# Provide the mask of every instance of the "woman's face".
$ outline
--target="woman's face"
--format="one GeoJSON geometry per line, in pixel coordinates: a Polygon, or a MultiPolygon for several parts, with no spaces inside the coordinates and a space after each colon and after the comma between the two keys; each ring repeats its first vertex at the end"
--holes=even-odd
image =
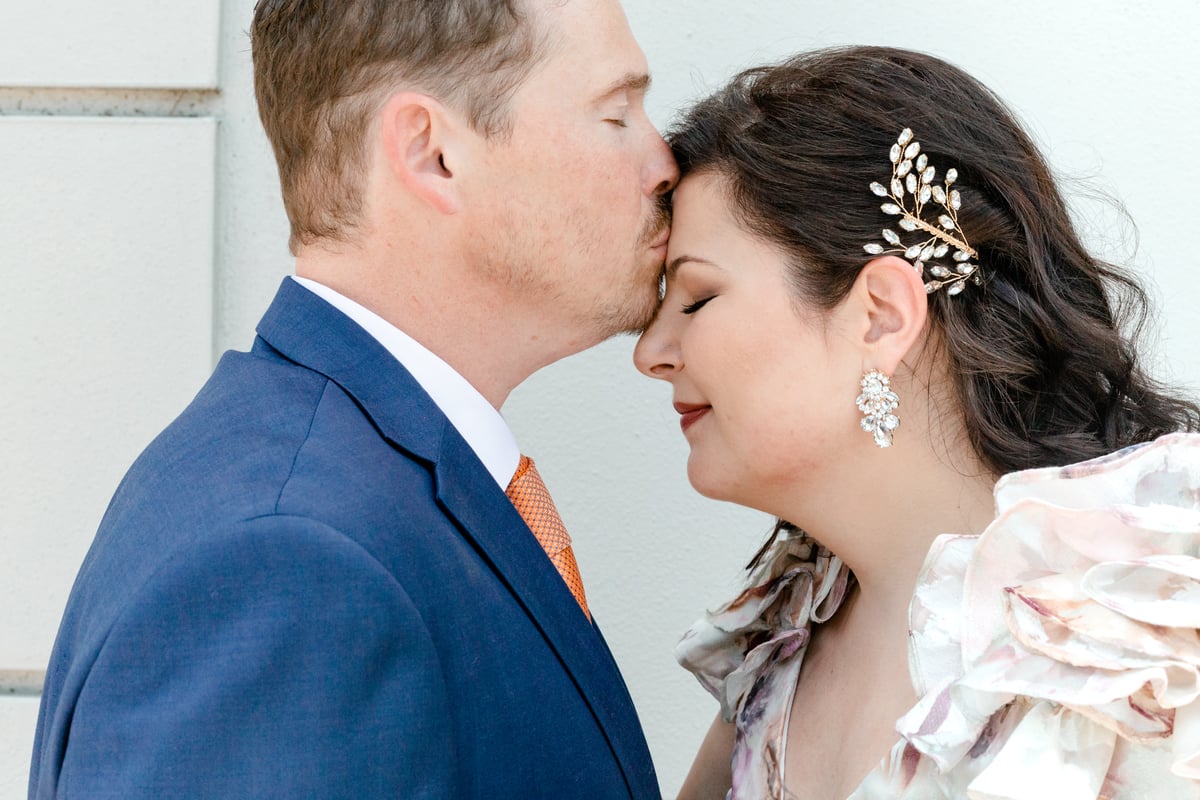
{"type": "Polygon", "coordinates": [[[771,244],[742,230],[729,213],[722,178],[702,173],[688,176],[675,191],[673,228],[668,250],[665,298],[654,321],[641,338],[635,352],[635,364],[646,375],[671,382],[681,426],[691,448],[687,472],[694,487],[703,494],[778,513],[782,491],[803,487],[818,490],[852,437],[862,437],[855,401],[862,372],[861,357],[839,331],[839,308],[826,313],[806,306],[788,284],[785,255],[771,244]]]}

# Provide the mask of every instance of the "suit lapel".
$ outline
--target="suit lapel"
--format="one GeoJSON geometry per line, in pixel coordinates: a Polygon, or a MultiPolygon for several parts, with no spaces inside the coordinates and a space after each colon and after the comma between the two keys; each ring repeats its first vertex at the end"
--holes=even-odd
{"type": "Polygon", "coordinates": [[[589,624],[569,590],[513,506],[460,435],[411,376],[379,342],[330,305],[295,282],[286,278],[258,328],[259,335],[283,356],[327,376],[353,396],[392,444],[433,466],[438,502],[467,535],[544,635],[590,707],[624,773],[633,798],[660,796],[644,738],[625,685],[599,630],[589,624]]]}
{"type": "Polygon", "coordinates": [[[572,594],[514,507],[493,481],[474,478],[483,471],[470,447],[451,429],[446,438],[436,468],[439,501],[479,547],[542,632],[590,706],[624,772],[633,797],[657,796],[656,781],[643,735],[623,680],[600,632],[589,623],[572,594]]]}

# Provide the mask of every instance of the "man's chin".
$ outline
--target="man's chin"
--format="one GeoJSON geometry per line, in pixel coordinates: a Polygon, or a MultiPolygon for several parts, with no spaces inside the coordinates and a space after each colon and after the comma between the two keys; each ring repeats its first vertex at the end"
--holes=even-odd
{"type": "Polygon", "coordinates": [[[615,298],[606,309],[595,308],[597,312],[593,317],[598,342],[622,335],[640,335],[653,319],[657,311],[658,303],[657,289],[650,291],[644,290],[637,293],[631,292],[619,299],[615,298]]]}
{"type": "Polygon", "coordinates": [[[652,289],[644,292],[640,304],[636,307],[631,303],[623,309],[625,313],[620,324],[614,331],[614,335],[619,334],[641,335],[654,319],[659,305],[658,289],[656,284],[652,289]]]}

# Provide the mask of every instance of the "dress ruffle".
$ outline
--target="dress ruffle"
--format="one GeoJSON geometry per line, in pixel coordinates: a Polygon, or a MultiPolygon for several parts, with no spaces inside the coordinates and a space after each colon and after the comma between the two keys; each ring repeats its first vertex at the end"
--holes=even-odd
{"type": "MultiPolygon", "coordinates": [[[[996,486],[997,518],[980,536],[940,536],[933,544],[910,606],[910,673],[920,702],[896,723],[901,740],[851,798],[1011,800],[1123,800],[1200,798],[1200,449],[1200,435],[1176,434],[1102,458],[1066,467],[1032,470],[1006,476],[996,486]]],[[[846,568],[828,554],[823,571],[802,556],[825,552],[809,539],[779,541],[741,598],[707,616],[685,636],[677,655],[739,720],[738,741],[769,756],[764,759],[735,751],[733,797],[780,797],[783,742],[796,679],[812,623],[828,619],[844,597],[846,568]],[[841,576],[843,591],[835,604],[817,588],[841,576]]]]}
{"type": "Polygon", "coordinates": [[[807,649],[811,624],[828,621],[846,598],[852,578],[842,561],[803,533],[782,531],[769,554],[750,575],[748,588],[732,601],[707,614],[686,632],[674,652],[678,661],[695,674],[703,686],[719,700],[725,721],[736,722],[737,732],[732,759],[734,787],[729,796],[734,800],[781,797],[784,744],[793,693],[807,649]]]}
{"type": "MultiPolygon", "coordinates": [[[[1200,521],[1200,436],[1179,434],[1070,467],[1033,470],[1006,476],[996,486],[997,518],[979,537],[940,537],[930,552],[911,606],[910,668],[922,701],[897,723],[905,742],[937,767],[928,776],[944,786],[944,797],[999,798],[1053,797],[1060,800],[1200,797],[1200,521]]],[[[862,797],[897,797],[895,782],[890,790],[862,797]]]]}

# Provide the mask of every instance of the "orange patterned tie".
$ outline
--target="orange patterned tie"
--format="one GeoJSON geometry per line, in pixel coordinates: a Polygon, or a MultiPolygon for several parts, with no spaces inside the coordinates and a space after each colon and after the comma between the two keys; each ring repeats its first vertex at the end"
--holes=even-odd
{"type": "Polygon", "coordinates": [[[505,492],[551,560],[589,620],[590,615],[578,566],[571,547],[571,540],[546,487],[531,460],[522,454],[517,470],[505,492]]]}

